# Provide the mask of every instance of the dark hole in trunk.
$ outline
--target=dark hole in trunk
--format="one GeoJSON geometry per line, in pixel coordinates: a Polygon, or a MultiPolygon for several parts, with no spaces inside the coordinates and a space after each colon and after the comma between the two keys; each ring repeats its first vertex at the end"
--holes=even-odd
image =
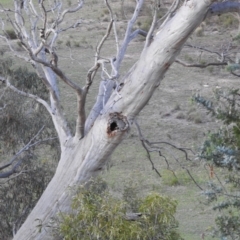
{"type": "Polygon", "coordinates": [[[110,131],[113,131],[118,129],[117,123],[116,122],[112,122],[110,125],[110,131]]]}

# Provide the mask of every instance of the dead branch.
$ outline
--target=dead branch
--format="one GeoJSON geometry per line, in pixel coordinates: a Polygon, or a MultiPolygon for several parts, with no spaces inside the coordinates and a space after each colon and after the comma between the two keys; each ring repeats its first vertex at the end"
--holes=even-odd
{"type": "Polygon", "coordinates": [[[191,45],[192,44],[186,44],[185,47],[188,47],[199,50],[203,52],[207,52],[212,54],[216,54],[218,56],[217,60],[220,62],[227,62],[225,61],[235,62],[228,56],[230,55],[230,51],[232,46],[232,43],[230,42],[224,45],[223,43],[221,47],[221,52],[214,51],[203,47],[191,45]]]}
{"type": "Polygon", "coordinates": [[[157,174],[160,178],[161,176],[161,175],[157,169],[155,167],[153,162],[151,158],[150,152],[147,147],[145,143],[146,142],[142,134],[141,129],[137,121],[135,119],[135,124],[137,128],[140,140],[142,144],[142,145],[146,151],[147,155],[148,158],[152,166],[152,170],[154,170],[157,174]]]}
{"type": "MultiPolygon", "coordinates": [[[[53,50],[49,53],[55,58],[51,60],[53,61],[48,62],[34,55],[31,49],[22,41],[22,44],[28,52],[33,61],[34,61],[43,65],[44,66],[51,68],[54,73],[64,82],[74,90],[78,92],[80,92],[83,90],[78,85],[73,82],[63,73],[59,67],[54,65],[57,61],[57,55],[53,50]]],[[[50,49],[49,46],[45,45],[45,47],[50,49]]]]}
{"type": "MultiPolygon", "coordinates": [[[[163,141],[155,142],[150,142],[146,139],[143,137],[140,126],[139,125],[135,119],[135,124],[137,128],[140,140],[145,150],[146,150],[147,156],[152,166],[152,169],[157,173],[159,177],[161,177],[160,173],[158,171],[155,167],[153,161],[152,161],[150,152],[158,152],[160,157],[163,157],[166,163],[167,163],[168,169],[170,169],[169,164],[165,156],[162,155],[161,151],[161,147],[158,146],[161,145],[166,145],[171,147],[182,152],[185,156],[185,158],[187,161],[191,161],[191,159],[189,159],[187,151],[192,151],[191,149],[178,147],[171,143],[163,141]]],[[[194,178],[189,170],[179,162],[178,158],[176,158],[170,151],[169,153],[175,160],[180,166],[183,170],[184,169],[195,184],[200,190],[204,190],[202,188],[197,182],[194,178]]],[[[176,177],[175,173],[174,174],[176,177]]]]}
{"type": "Polygon", "coordinates": [[[240,77],[240,74],[237,74],[232,71],[230,73],[235,76],[238,77],[240,77]]]}
{"type": "Polygon", "coordinates": [[[185,44],[184,47],[188,47],[199,50],[207,52],[213,54],[215,54],[222,58],[222,54],[216,51],[213,51],[204,47],[196,46],[189,44],[185,44]]]}
{"type": "Polygon", "coordinates": [[[152,35],[156,27],[157,23],[157,14],[160,8],[160,1],[155,0],[154,7],[154,14],[150,29],[149,30],[147,34],[144,48],[147,48],[149,46],[153,36],[152,35]]]}
{"type": "Polygon", "coordinates": [[[94,66],[89,69],[87,75],[86,84],[84,88],[85,91],[88,91],[93,81],[94,76],[95,76],[97,71],[102,63],[103,65],[103,62],[98,60],[100,59],[100,52],[104,43],[107,39],[109,36],[112,29],[113,24],[114,20],[112,10],[108,2],[108,0],[105,0],[105,3],[108,8],[110,15],[111,18],[107,28],[106,31],[105,35],[104,35],[99,43],[96,48],[95,57],[95,61],[94,66]]]}
{"type": "Polygon", "coordinates": [[[79,0],[76,6],[71,8],[65,9],[59,17],[55,23],[54,22],[52,27],[54,28],[62,22],[67,14],[69,13],[73,13],[79,11],[77,10],[81,9],[84,3],[84,0],[79,1],[81,0],[79,0]]]}
{"type": "Polygon", "coordinates": [[[206,52],[212,54],[217,55],[217,61],[219,62],[212,62],[203,64],[197,63],[187,63],[179,59],[176,59],[175,62],[183,66],[188,67],[192,67],[205,68],[209,66],[224,66],[228,65],[228,62],[233,62],[233,61],[229,55],[231,54],[230,52],[232,45],[231,43],[227,43],[227,44],[221,46],[222,49],[221,52],[215,51],[209,49],[204,47],[196,46],[190,44],[186,44],[185,47],[189,47],[198,50],[200,50],[202,54],[202,52],[206,52]]]}
{"type": "Polygon", "coordinates": [[[227,62],[215,63],[217,62],[212,63],[200,64],[195,63],[191,64],[181,61],[183,60],[177,59],[176,58],[175,62],[185,67],[192,67],[205,68],[209,66],[225,66],[229,64],[227,62]]]}

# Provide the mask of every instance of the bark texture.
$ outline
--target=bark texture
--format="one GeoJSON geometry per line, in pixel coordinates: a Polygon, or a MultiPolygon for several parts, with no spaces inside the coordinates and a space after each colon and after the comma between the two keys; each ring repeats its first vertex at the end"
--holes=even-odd
{"type": "Polygon", "coordinates": [[[159,30],[150,44],[143,51],[138,62],[132,68],[122,81],[122,86],[114,91],[101,113],[85,137],[80,140],[77,138],[71,138],[64,144],[60,161],[57,169],[55,175],[37,204],[14,238],[14,240],[43,240],[51,239],[51,232],[47,226],[52,218],[59,212],[69,211],[71,199],[71,188],[85,182],[100,171],[113,151],[127,135],[136,116],[143,108],[152,96],[154,91],[159,85],[165,74],[181,50],[187,39],[205,17],[212,1],[208,0],[190,0],[185,2],[172,18],[169,19],[159,30]],[[41,225],[41,232],[39,232],[37,225],[41,225]]]}

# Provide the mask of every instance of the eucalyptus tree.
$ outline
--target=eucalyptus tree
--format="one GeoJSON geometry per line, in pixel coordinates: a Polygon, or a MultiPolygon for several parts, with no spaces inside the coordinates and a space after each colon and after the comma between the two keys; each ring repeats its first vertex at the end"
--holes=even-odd
{"type": "MultiPolygon", "coordinates": [[[[84,183],[100,172],[113,151],[129,133],[137,115],[142,110],[158,87],[165,74],[180,52],[184,44],[190,35],[207,16],[223,13],[229,11],[238,12],[240,3],[232,1],[197,0],[174,1],[162,21],[160,27],[157,17],[157,9],[162,6],[160,1],[156,1],[154,5],[154,14],[152,24],[147,34],[140,29],[134,30],[133,28],[145,0],[137,0],[134,12],[128,23],[124,38],[120,44],[116,30],[116,23],[110,6],[107,0],[105,2],[110,14],[110,21],[106,32],[96,49],[94,64],[86,74],[86,82],[82,87],[70,79],[67,72],[63,72],[59,59],[58,53],[55,47],[57,39],[70,28],[75,28],[80,24],[80,20],[67,27],[61,27],[64,21],[71,13],[80,16],[84,8],[84,0],[76,1],[74,6],[64,8],[64,4],[60,1],[48,1],[40,0],[37,5],[34,1],[14,0],[12,9],[1,6],[1,14],[12,26],[21,45],[27,54],[22,54],[15,51],[6,35],[1,35],[1,38],[5,39],[14,57],[19,58],[32,65],[41,80],[45,85],[49,93],[48,100],[42,99],[38,94],[34,94],[18,89],[8,76],[1,76],[0,81],[9,89],[15,93],[33,99],[44,106],[51,117],[59,139],[61,151],[59,163],[54,176],[34,208],[22,226],[13,238],[18,240],[35,239],[51,239],[51,232],[47,227],[52,219],[59,213],[70,209],[71,195],[69,188],[84,183]],[[60,103],[61,99],[58,81],[60,81],[75,91],[77,100],[77,114],[75,132],[72,132],[60,103]],[[138,34],[146,35],[145,43],[138,61],[132,67],[125,76],[121,76],[120,67],[129,44],[138,34]],[[102,80],[99,85],[99,91],[94,106],[87,117],[85,107],[88,93],[97,71],[101,71],[102,80]],[[115,35],[116,43],[116,53],[113,58],[101,58],[101,50],[112,29],[115,35]],[[111,71],[107,70],[106,64],[111,67],[111,71]],[[54,16],[52,21],[48,21],[50,16],[54,16]]],[[[6,23],[1,18],[3,31],[6,23]]]]}

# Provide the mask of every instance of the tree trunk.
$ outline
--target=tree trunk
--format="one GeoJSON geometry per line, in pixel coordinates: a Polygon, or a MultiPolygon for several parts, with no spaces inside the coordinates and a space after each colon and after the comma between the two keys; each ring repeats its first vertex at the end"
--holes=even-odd
{"type": "Polygon", "coordinates": [[[51,239],[51,233],[46,227],[51,219],[59,212],[69,211],[71,199],[71,188],[85,182],[100,171],[104,165],[107,159],[122,140],[128,133],[136,115],[141,111],[153,94],[154,90],[158,87],[166,72],[174,61],[187,39],[194,30],[202,21],[206,15],[208,8],[212,1],[208,0],[190,0],[185,2],[175,15],[169,20],[164,25],[157,33],[149,47],[145,48],[141,55],[139,60],[129,72],[124,80],[124,85],[121,89],[115,90],[104,108],[102,113],[96,120],[93,126],[86,136],[81,140],[72,138],[66,143],[58,166],[55,174],[39,201],[25,222],[14,237],[14,240],[45,239],[51,239]],[[43,225],[40,232],[36,225],[43,225]]]}

